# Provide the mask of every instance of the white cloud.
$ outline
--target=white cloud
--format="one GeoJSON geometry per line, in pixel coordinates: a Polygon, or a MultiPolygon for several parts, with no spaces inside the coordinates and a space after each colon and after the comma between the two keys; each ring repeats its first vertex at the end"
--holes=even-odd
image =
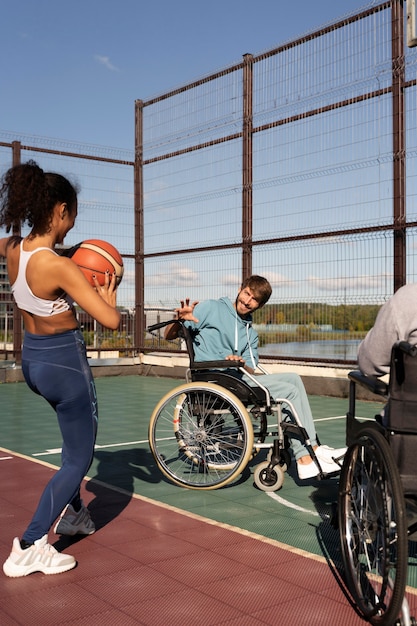
{"type": "Polygon", "coordinates": [[[146,284],[153,286],[196,286],[199,282],[197,273],[189,268],[176,262],[169,263],[169,265],[166,273],[147,277],[146,284]]]}
{"type": "Polygon", "coordinates": [[[241,282],[241,277],[237,275],[233,274],[226,274],[222,276],[220,280],[222,285],[227,286],[232,286],[236,288],[236,289],[240,286],[241,282]]]}
{"type": "MultiPolygon", "coordinates": [[[[283,275],[278,273],[272,272],[263,272],[262,274],[270,283],[273,288],[291,285],[292,281],[283,275]]],[[[221,284],[225,286],[232,286],[236,288],[240,287],[241,281],[241,277],[240,275],[229,273],[231,274],[225,274],[221,279],[221,284]]]]}
{"type": "Polygon", "coordinates": [[[112,64],[109,57],[100,55],[95,55],[95,60],[104,66],[111,71],[115,71],[118,72],[119,70],[116,66],[112,64]]]}
{"type": "Polygon", "coordinates": [[[273,288],[286,287],[293,285],[293,281],[287,277],[279,273],[273,272],[266,272],[264,275],[270,283],[273,288]]]}
{"type": "Polygon", "coordinates": [[[386,282],[387,278],[386,273],[381,275],[367,275],[347,277],[331,278],[326,278],[324,279],[312,276],[308,277],[308,282],[314,285],[318,290],[340,292],[344,289],[366,290],[373,289],[380,287],[386,282]]]}

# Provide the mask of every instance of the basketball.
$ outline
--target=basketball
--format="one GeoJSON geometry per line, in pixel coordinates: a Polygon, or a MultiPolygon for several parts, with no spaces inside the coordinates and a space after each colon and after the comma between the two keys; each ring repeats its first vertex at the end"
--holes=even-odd
{"type": "Polygon", "coordinates": [[[100,285],[104,285],[106,272],[108,271],[111,279],[112,273],[116,273],[116,284],[119,285],[123,276],[124,269],[122,257],[116,248],[108,242],[101,240],[92,239],[83,241],[72,248],[68,256],[76,263],[86,277],[90,284],[94,286],[93,275],[95,275],[100,285]]]}

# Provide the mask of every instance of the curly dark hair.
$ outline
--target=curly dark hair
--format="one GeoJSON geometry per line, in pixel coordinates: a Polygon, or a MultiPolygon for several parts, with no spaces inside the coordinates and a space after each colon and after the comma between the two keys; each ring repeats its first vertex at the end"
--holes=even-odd
{"type": "Polygon", "coordinates": [[[58,203],[66,203],[71,214],[76,208],[77,202],[77,189],[63,176],[56,173],[45,173],[35,161],[31,160],[26,163],[15,166],[9,169],[3,177],[0,192],[0,226],[5,227],[7,233],[25,223],[32,229],[32,234],[43,235],[49,231],[54,207],[58,203]]]}

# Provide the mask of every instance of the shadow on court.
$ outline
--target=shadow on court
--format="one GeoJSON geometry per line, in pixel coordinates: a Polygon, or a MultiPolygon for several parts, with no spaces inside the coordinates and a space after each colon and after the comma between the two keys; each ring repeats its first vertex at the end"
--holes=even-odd
{"type": "MultiPolygon", "coordinates": [[[[96,451],[94,455],[96,473],[85,485],[86,491],[94,495],[87,506],[96,527],[96,531],[100,530],[118,518],[128,506],[135,491],[135,479],[151,483],[159,483],[162,478],[149,450],[138,448],[115,451],[96,451]]],[[[73,537],[62,537],[54,543],[55,548],[61,551],[84,538],[83,536],[77,535],[73,537]]]]}

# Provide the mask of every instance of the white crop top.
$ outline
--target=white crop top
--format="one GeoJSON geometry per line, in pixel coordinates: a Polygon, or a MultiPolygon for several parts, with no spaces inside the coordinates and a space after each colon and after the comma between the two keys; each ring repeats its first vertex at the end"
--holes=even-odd
{"type": "Polygon", "coordinates": [[[37,297],[31,290],[28,285],[26,279],[26,271],[27,265],[32,255],[41,250],[47,250],[56,255],[57,253],[46,247],[40,247],[32,251],[27,251],[23,250],[23,238],[20,244],[20,255],[18,273],[17,277],[11,288],[16,303],[19,308],[32,314],[42,317],[49,317],[72,309],[72,302],[70,298],[64,294],[54,300],[48,300],[37,297]]]}

